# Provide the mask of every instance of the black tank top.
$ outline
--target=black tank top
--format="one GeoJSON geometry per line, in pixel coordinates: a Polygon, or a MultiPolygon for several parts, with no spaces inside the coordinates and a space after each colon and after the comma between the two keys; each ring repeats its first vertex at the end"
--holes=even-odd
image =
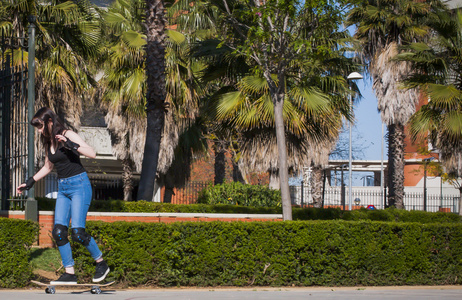
{"type": "Polygon", "coordinates": [[[57,175],[59,179],[71,177],[85,172],[83,165],[81,163],[79,153],[75,150],[70,150],[65,148],[62,146],[60,146],[53,155],[50,148],[48,150],[48,158],[51,163],[56,167],[57,175]]]}

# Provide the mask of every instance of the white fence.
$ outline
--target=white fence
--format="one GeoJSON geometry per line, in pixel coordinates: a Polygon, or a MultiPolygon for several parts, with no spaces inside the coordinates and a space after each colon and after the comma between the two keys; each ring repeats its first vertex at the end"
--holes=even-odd
{"type": "MultiPolygon", "coordinates": [[[[356,208],[358,206],[367,207],[371,205],[378,209],[382,209],[387,206],[386,190],[382,193],[380,187],[352,187],[352,205],[356,208]]],[[[436,212],[443,208],[447,211],[455,212],[459,212],[459,196],[453,193],[449,194],[433,194],[427,193],[426,211],[436,212]]],[[[334,206],[348,209],[349,205],[349,197],[348,186],[342,191],[341,187],[327,187],[324,192],[323,197],[323,206],[326,207],[334,206]]],[[[313,198],[309,186],[290,186],[292,204],[301,206],[302,207],[313,206],[313,198]]],[[[424,210],[424,192],[405,191],[404,204],[406,210],[424,210]]]]}

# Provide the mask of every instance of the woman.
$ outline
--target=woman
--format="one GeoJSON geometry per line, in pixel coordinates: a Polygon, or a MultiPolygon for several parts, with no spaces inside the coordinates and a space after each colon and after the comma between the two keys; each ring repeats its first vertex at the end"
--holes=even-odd
{"type": "Polygon", "coordinates": [[[41,135],[46,153],[44,166],[35,174],[17,188],[19,194],[31,188],[35,182],[45,177],[55,168],[58,176],[58,195],[56,201],[54,225],[52,233],[60,252],[65,272],[58,280],[50,282],[53,284],[77,284],[71,248],[68,238],[68,226],[72,218],[71,236],[74,241],[83,244],[88,250],[96,263],[96,268],[93,282],[100,282],[106,277],[110,270],[107,264],[102,257],[102,253],[95,241],[85,230],[86,218],[92,196],[91,185],[86,172],[80,161],[80,154],[90,158],[95,158],[96,154],[92,147],[85,143],[77,133],[66,129],[58,117],[51,109],[44,107],[36,112],[31,122],[41,135]]]}

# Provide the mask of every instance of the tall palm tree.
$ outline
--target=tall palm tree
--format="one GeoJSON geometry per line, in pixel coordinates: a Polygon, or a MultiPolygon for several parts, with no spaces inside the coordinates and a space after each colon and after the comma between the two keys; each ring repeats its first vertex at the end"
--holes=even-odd
{"type": "Polygon", "coordinates": [[[414,140],[420,137],[428,139],[434,147],[440,150],[440,157],[448,173],[452,174],[456,177],[462,177],[462,62],[461,58],[462,48],[462,12],[454,13],[443,11],[430,24],[432,31],[432,37],[425,43],[415,43],[406,48],[406,52],[398,56],[398,60],[410,61],[413,65],[413,73],[406,81],[406,87],[411,88],[418,87],[429,99],[428,103],[422,106],[418,112],[411,119],[410,132],[414,140]]]}
{"type": "Polygon", "coordinates": [[[427,20],[442,4],[438,1],[392,0],[350,0],[346,2],[354,5],[347,18],[347,24],[357,26],[355,37],[360,40],[362,53],[373,81],[373,88],[376,94],[378,102],[378,108],[381,114],[382,120],[388,127],[388,185],[389,189],[388,204],[400,208],[404,208],[404,150],[405,126],[415,111],[415,105],[418,99],[418,93],[413,89],[402,89],[399,84],[412,72],[409,62],[391,60],[399,53],[399,47],[425,38],[428,32],[427,20]]]}
{"type": "Polygon", "coordinates": [[[166,97],[165,68],[166,17],[165,12],[166,8],[163,0],[147,0],[145,8],[146,10],[145,24],[146,36],[146,63],[147,88],[146,99],[146,118],[147,122],[145,146],[139,187],[137,196],[138,200],[151,200],[154,192],[154,187],[158,166],[162,135],[164,127],[165,115],[167,108],[165,104],[166,97]]]}
{"type": "MultiPolygon", "coordinates": [[[[105,32],[108,39],[107,52],[102,83],[103,91],[103,104],[109,110],[106,119],[110,131],[113,137],[113,149],[117,157],[122,160],[124,166],[126,182],[124,182],[125,191],[125,199],[131,195],[131,174],[135,169],[138,173],[142,170],[143,152],[146,143],[141,137],[146,137],[146,113],[144,108],[146,104],[147,77],[145,71],[146,37],[142,32],[144,17],[145,2],[140,0],[123,1],[119,0],[113,3],[104,17],[104,25],[108,27],[105,32]]],[[[182,142],[178,145],[182,135],[197,115],[197,101],[200,90],[194,78],[196,72],[201,71],[201,65],[186,59],[189,46],[184,35],[170,28],[167,32],[165,64],[166,68],[166,96],[165,103],[169,104],[165,116],[167,120],[164,124],[156,173],[160,184],[165,184],[167,191],[164,198],[168,200],[168,192],[178,181],[183,182],[179,175],[187,176],[187,173],[170,171],[174,166],[178,166],[181,155],[178,151],[177,146],[183,148],[194,143],[182,142]]],[[[148,158],[153,153],[146,153],[148,158]]]]}
{"type": "Polygon", "coordinates": [[[112,3],[107,12],[103,14],[103,19],[102,23],[107,40],[106,53],[103,65],[104,74],[100,84],[102,88],[102,103],[107,112],[105,119],[112,138],[112,148],[116,157],[122,161],[123,171],[124,201],[132,201],[133,179],[133,171],[141,171],[141,165],[145,132],[145,119],[146,115],[144,110],[145,100],[145,92],[144,47],[146,43],[141,32],[144,1],[134,1],[116,1],[112,3]]]}

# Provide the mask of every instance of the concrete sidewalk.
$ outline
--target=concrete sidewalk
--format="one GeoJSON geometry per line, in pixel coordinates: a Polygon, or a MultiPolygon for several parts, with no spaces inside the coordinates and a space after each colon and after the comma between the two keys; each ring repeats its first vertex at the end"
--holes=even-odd
{"type": "Polygon", "coordinates": [[[289,299],[294,300],[319,299],[324,300],[346,300],[350,299],[387,300],[420,300],[433,299],[443,300],[462,299],[462,286],[442,286],[420,287],[366,287],[356,288],[352,287],[340,288],[320,288],[316,287],[310,288],[232,288],[228,289],[222,288],[206,288],[196,289],[192,288],[176,289],[111,289],[110,287],[99,295],[92,295],[88,290],[80,289],[57,289],[55,295],[45,294],[44,289],[35,287],[21,290],[0,290],[0,300],[42,300],[57,299],[61,300],[82,299],[89,299],[86,297],[97,297],[94,299],[128,300],[137,299],[214,300],[226,300],[230,299],[243,300],[252,300],[256,299],[269,300],[289,299]]]}

